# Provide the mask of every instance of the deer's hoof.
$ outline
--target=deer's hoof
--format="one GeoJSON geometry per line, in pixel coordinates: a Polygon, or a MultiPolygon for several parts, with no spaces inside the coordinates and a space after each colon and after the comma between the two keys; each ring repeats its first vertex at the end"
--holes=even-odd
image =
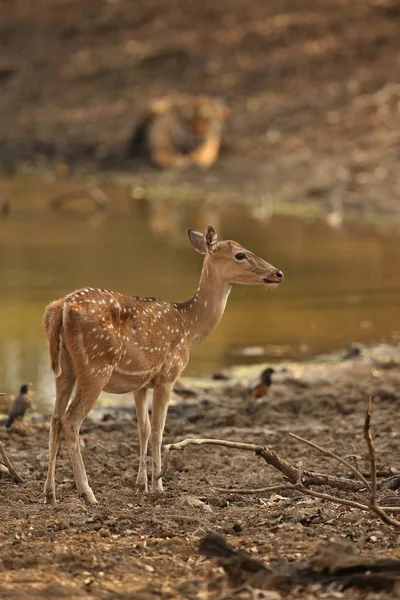
{"type": "Polygon", "coordinates": [[[43,503],[49,505],[55,505],[57,501],[56,500],[56,496],[51,493],[49,494],[45,493],[45,497],[44,498],[43,503]]]}
{"type": "Polygon", "coordinates": [[[84,500],[86,504],[91,505],[97,505],[98,503],[92,491],[89,492],[82,492],[82,493],[78,495],[84,500]]]}
{"type": "Polygon", "coordinates": [[[152,486],[152,493],[155,494],[162,494],[164,493],[164,489],[162,485],[156,484],[158,485],[152,486]]]}

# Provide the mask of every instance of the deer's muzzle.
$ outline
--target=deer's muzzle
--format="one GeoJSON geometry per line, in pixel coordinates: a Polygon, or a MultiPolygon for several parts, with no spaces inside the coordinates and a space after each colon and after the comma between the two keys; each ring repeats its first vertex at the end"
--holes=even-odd
{"type": "Polygon", "coordinates": [[[284,278],[284,275],[282,271],[278,269],[276,269],[274,273],[273,272],[270,276],[263,278],[264,283],[269,284],[273,283],[278,284],[282,282],[284,278]]]}

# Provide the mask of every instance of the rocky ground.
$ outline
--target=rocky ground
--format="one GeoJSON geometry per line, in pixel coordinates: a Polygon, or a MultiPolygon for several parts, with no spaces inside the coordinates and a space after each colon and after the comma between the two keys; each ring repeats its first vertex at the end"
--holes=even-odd
{"type": "MultiPolygon", "coordinates": [[[[76,495],[66,449],[62,447],[58,465],[58,505],[50,506],[42,504],[42,490],[46,469],[49,417],[37,417],[7,433],[2,429],[0,438],[25,482],[16,484],[3,472],[0,481],[0,599],[50,598],[90,598],[146,600],[152,598],[197,598],[256,598],[254,587],[233,591],[217,562],[203,557],[198,552],[199,542],[209,529],[222,533],[235,548],[246,549],[253,558],[276,563],[277,552],[288,561],[303,559],[313,553],[321,541],[350,541],[364,556],[400,558],[398,531],[367,512],[306,496],[296,490],[235,494],[234,488],[259,488],[284,482],[283,475],[252,453],[220,447],[189,447],[182,453],[172,453],[163,495],[135,495],[134,483],[138,460],[138,443],[134,411],[109,407],[85,420],[81,432],[81,445],[90,481],[100,504],[89,508],[76,495]]],[[[190,437],[219,438],[268,446],[293,465],[333,475],[351,477],[347,467],[288,436],[291,431],[346,457],[367,474],[369,470],[368,451],[362,434],[368,396],[373,398],[372,430],[376,451],[379,503],[400,505],[399,489],[380,488],[381,482],[400,472],[399,452],[400,436],[398,413],[400,398],[399,347],[382,345],[353,357],[343,353],[302,364],[292,364],[277,372],[266,396],[258,399],[246,395],[246,386],[259,372],[259,367],[234,370],[229,379],[218,381],[213,379],[188,382],[197,391],[197,398],[175,398],[171,406],[165,433],[166,444],[190,437]]],[[[316,584],[304,590],[297,588],[291,591],[269,590],[264,597],[273,600],[285,598],[337,598],[390,599],[398,592],[325,589],[316,584]]],[[[365,502],[367,493],[338,490],[321,485],[317,490],[365,502]]]]}
{"type": "Polygon", "coordinates": [[[359,212],[400,212],[399,145],[400,94],[399,73],[400,38],[398,34],[399,3],[394,0],[315,0],[311,2],[245,0],[188,2],[183,11],[181,1],[143,0],[133,3],[128,0],[45,1],[7,0],[0,3],[0,38],[3,44],[0,59],[0,162],[4,170],[39,168],[50,161],[60,175],[91,170],[124,173],[141,185],[169,187],[175,196],[181,188],[216,194],[219,199],[259,200],[275,205],[304,203],[328,210],[355,209],[359,212]],[[137,119],[149,99],[172,92],[204,93],[224,97],[233,110],[219,164],[206,173],[193,169],[161,172],[142,161],[124,160],[124,149],[137,119]]]}

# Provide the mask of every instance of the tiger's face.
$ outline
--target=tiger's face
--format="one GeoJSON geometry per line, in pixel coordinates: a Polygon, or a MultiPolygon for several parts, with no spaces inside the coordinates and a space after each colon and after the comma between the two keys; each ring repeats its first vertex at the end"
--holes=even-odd
{"type": "Polygon", "coordinates": [[[224,125],[224,122],[230,114],[230,110],[221,100],[217,99],[197,97],[189,101],[178,103],[173,107],[173,123],[172,134],[174,147],[183,154],[192,152],[202,145],[208,138],[220,135],[224,125]]]}

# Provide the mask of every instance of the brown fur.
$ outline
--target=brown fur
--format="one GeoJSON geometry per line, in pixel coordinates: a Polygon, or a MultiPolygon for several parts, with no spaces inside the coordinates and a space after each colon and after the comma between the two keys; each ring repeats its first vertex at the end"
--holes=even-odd
{"type": "Polygon", "coordinates": [[[152,161],[158,166],[163,168],[184,166],[194,164],[200,167],[208,168],[217,160],[221,144],[224,123],[230,112],[229,108],[220,100],[205,96],[178,95],[165,97],[154,100],[139,122],[129,146],[129,151],[131,155],[140,144],[145,145],[152,161]]]}

